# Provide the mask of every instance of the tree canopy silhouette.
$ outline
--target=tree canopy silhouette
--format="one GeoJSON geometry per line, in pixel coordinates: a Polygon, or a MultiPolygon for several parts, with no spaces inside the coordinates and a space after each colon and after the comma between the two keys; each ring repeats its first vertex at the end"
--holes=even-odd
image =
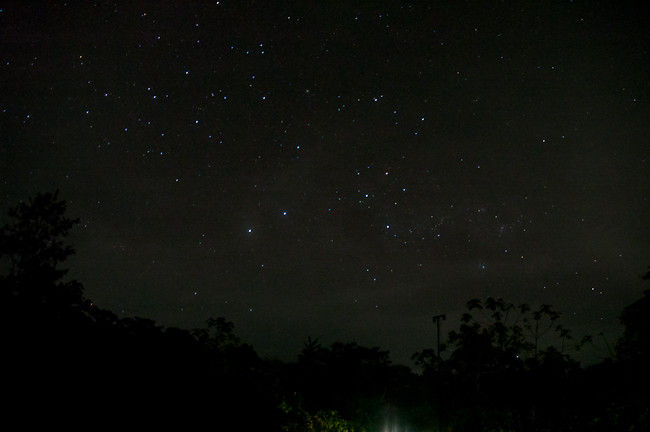
{"type": "Polygon", "coordinates": [[[446,360],[438,358],[434,350],[430,349],[414,354],[413,360],[424,369],[423,375],[436,390],[428,396],[436,405],[435,392],[443,392],[446,396],[440,402],[440,412],[444,423],[453,428],[478,430],[553,430],[553,424],[559,425],[571,416],[562,410],[570,393],[571,383],[579,369],[579,364],[565,353],[570,348],[579,348],[583,342],[569,345],[570,331],[557,323],[561,314],[548,305],[542,305],[534,311],[527,303],[516,306],[500,298],[489,297],[483,302],[477,299],[470,300],[467,304],[468,311],[462,315],[459,331],[450,331],[447,343],[443,347],[449,354],[446,360]],[[549,343],[541,344],[546,337],[549,343]],[[553,415],[539,415],[547,412],[553,415]],[[527,398],[521,397],[523,391],[527,398]]]}
{"type": "Polygon", "coordinates": [[[53,193],[37,194],[34,199],[30,199],[9,210],[8,215],[16,220],[12,223],[8,223],[0,230],[0,259],[4,264],[1,278],[3,294],[6,300],[28,301],[33,305],[39,303],[59,306],[63,303],[68,304],[81,304],[83,300],[83,286],[74,280],[63,284],[61,280],[68,271],[58,266],[74,253],[72,246],[64,246],[62,239],[68,235],[71,228],[80,221],[65,217],[66,202],[58,199],[58,190],[53,193]]]}
{"type": "MultiPolygon", "coordinates": [[[[620,316],[620,321],[625,327],[624,334],[618,342],[616,346],[617,359],[623,361],[627,361],[643,363],[647,365],[650,360],[649,345],[650,347],[650,290],[644,290],[644,297],[638,300],[626,307],[620,316]]],[[[650,271],[641,277],[646,280],[650,280],[650,271]]]]}
{"type": "Polygon", "coordinates": [[[134,407],[124,418],[155,412],[156,407],[168,406],[185,416],[235,419],[244,430],[325,431],[377,430],[388,427],[387,419],[397,419],[420,430],[444,425],[447,430],[526,431],[568,430],[597,431],[648,430],[648,396],[639,391],[648,388],[648,346],[650,342],[650,292],[624,309],[619,319],[626,328],[611,359],[584,371],[566,352],[591,341],[587,336],[575,344],[570,331],[559,324],[560,314],[547,304],[534,310],[527,304],[516,306],[500,298],[470,299],[458,330],[449,333],[443,358],[430,348],[412,356],[425,373],[418,377],[408,367],[391,364],[388,351],[335,341],[328,349],[309,337],[295,364],[277,364],[261,359],[250,345],[241,342],[234,332],[234,324],[221,317],[208,319],[204,328],[188,330],[158,326],[153,320],[135,317],[122,318],[85,300],[80,282],[62,280],[68,271],[59,267],[75,250],[62,242],[79,220],[65,217],[65,201],[58,199],[58,192],[40,194],[8,211],[12,221],[0,228],[0,293],[2,297],[0,331],[9,365],[4,365],[4,374],[18,376],[22,380],[5,391],[19,401],[29,399],[34,389],[53,392],[38,408],[50,407],[52,411],[94,409],[87,402],[104,405],[111,413],[124,407],[134,407]],[[74,405],[56,397],[60,388],[80,388],[74,405]],[[118,398],[109,390],[118,387],[123,391],[118,398]]]}

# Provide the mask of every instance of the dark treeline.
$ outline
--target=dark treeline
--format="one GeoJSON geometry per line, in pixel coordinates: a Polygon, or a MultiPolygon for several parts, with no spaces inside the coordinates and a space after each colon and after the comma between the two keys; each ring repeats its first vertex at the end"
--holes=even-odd
{"type": "Polygon", "coordinates": [[[326,348],[309,337],[293,364],[261,359],[251,346],[236,338],[233,324],[223,318],[209,319],[203,329],[164,328],[145,318],[118,318],[114,313],[98,308],[83,296],[83,286],[77,281],[62,282],[66,272],[58,266],[75,251],[62,240],[78,221],[65,218],[65,203],[49,192],[8,211],[13,220],[0,231],[2,372],[7,418],[25,423],[64,424],[75,427],[91,427],[111,423],[136,427],[206,426],[220,430],[305,431],[635,431],[648,430],[648,351],[650,332],[650,290],[645,290],[644,297],[626,308],[619,317],[626,330],[605,361],[584,369],[567,352],[591,345],[589,336],[576,341],[558,321],[560,315],[546,304],[535,310],[525,305],[515,306],[501,299],[471,300],[458,330],[449,334],[440,358],[434,349],[425,349],[412,357],[424,372],[415,375],[407,366],[391,364],[388,352],[351,343],[335,343],[326,348]],[[541,345],[542,336],[554,334],[555,345],[541,345]]]}

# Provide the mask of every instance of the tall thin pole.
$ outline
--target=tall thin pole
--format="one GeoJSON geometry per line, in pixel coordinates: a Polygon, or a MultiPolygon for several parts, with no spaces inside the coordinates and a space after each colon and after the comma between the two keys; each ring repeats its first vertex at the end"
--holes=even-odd
{"type": "Polygon", "coordinates": [[[447,315],[443,314],[442,315],[434,316],[433,318],[433,322],[436,323],[437,327],[437,357],[439,360],[440,350],[440,319],[441,317],[443,321],[446,320],[446,316],[447,315]]]}

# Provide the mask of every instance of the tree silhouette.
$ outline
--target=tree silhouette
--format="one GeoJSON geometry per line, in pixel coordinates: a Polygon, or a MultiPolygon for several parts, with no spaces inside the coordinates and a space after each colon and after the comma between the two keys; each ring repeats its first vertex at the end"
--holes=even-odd
{"type": "Polygon", "coordinates": [[[8,211],[8,215],[17,220],[13,223],[2,226],[0,233],[0,259],[5,263],[1,277],[4,300],[35,303],[48,304],[55,306],[77,304],[83,304],[83,286],[75,281],[64,283],[60,281],[68,271],[57,267],[75,252],[71,246],[64,246],[62,238],[66,237],[74,224],[78,223],[79,219],[73,220],[65,217],[65,200],[58,201],[58,190],[54,193],[38,193],[34,198],[22,203],[8,211]]]}
{"type": "MultiPolygon", "coordinates": [[[[48,410],[52,411],[62,408],[62,403],[52,395],[45,397],[54,389],[80,387],[86,374],[83,368],[90,362],[82,361],[90,353],[84,352],[84,343],[89,340],[86,324],[91,320],[83,311],[84,302],[82,285],[76,281],[61,281],[68,271],[59,267],[74,251],[70,246],[65,246],[63,240],[77,221],[65,217],[65,201],[58,200],[58,191],[51,193],[39,194],[7,211],[12,220],[0,229],[0,290],[1,302],[0,335],[3,345],[3,371],[6,377],[19,377],[19,380],[7,380],[5,390],[16,401],[32,399],[30,392],[48,400],[37,407],[46,418],[48,410]]],[[[21,412],[22,406],[8,406],[7,412],[21,412]]]]}
{"type": "Polygon", "coordinates": [[[572,406],[568,401],[574,380],[578,377],[579,365],[564,352],[570,347],[570,331],[557,323],[560,316],[550,305],[541,305],[536,311],[526,304],[516,306],[502,299],[489,297],[483,302],[474,298],[467,303],[468,312],[462,315],[459,331],[450,331],[445,350],[450,354],[446,360],[439,359],[431,348],[415,354],[412,358],[424,369],[423,378],[433,390],[424,396],[434,405],[438,394],[444,394],[440,410],[444,424],[456,430],[550,430],[570,421],[571,415],[564,407],[572,406]],[[559,339],[559,349],[549,342],[558,342],[550,337],[554,333],[559,339]],[[543,346],[545,337],[549,343],[543,346]]]}
{"type": "Polygon", "coordinates": [[[298,357],[298,364],[288,366],[286,380],[289,384],[288,391],[300,394],[304,399],[303,409],[311,413],[336,411],[356,429],[376,430],[382,425],[386,403],[397,404],[403,399],[401,384],[411,376],[410,368],[405,370],[391,365],[388,351],[381,351],[378,347],[367,348],[354,343],[335,342],[328,348],[322,347],[318,340],[309,337],[298,357]]]}
{"type": "MultiPolygon", "coordinates": [[[[590,367],[587,371],[588,379],[584,381],[589,384],[588,393],[593,394],[606,394],[606,398],[591,397],[589,415],[590,430],[603,431],[633,431],[650,430],[650,400],[647,389],[650,384],[650,376],[648,372],[650,335],[650,290],[644,290],[644,297],[627,306],[620,315],[620,321],[625,327],[623,334],[616,344],[614,355],[600,364],[590,367]]],[[[641,278],[650,280],[650,271],[641,278]]]]}
{"type": "MultiPolygon", "coordinates": [[[[630,361],[649,364],[650,360],[650,290],[644,290],[644,297],[638,300],[626,307],[620,316],[620,322],[626,327],[623,335],[616,345],[617,360],[630,361]]],[[[641,278],[650,280],[650,271],[641,278]]]]}
{"type": "Polygon", "coordinates": [[[298,356],[299,362],[304,365],[311,365],[322,364],[323,359],[327,352],[327,350],[322,347],[317,338],[313,341],[309,335],[308,337],[308,341],[304,343],[304,348],[298,356]]]}
{"type": "Polygon", "coordinates": [[[279,407],[283,414],[282,430],[288,432],[354,432],[354,428],[351,423],[340,417],[339,413],[333,410],[325,411],[320,410],[315,414],[311,414],[302,407],[302,399],[296,396],[294,404],[290,404],[286,399],[283,399],[279,407]]]}
{"type": "Polygon", "coordinates": [[[0,229],[0,335],[3,351],[4,394],[13,396],[13,402],[5,403],[5,410],[23,418],[35,410],[46,419],[57,413],[74,417],[99,410],[119,419],[147,418],[148,428],[154,422],[162,423],[160,407],[171,407],[163,414],[182,413],[186,421],[192,417],[237,418],[243,429],[257,430],[269,424],[279,427],[276,417],[281,414],[272,387],[272,380],[265,371],[261,360],[250,345],[242,344],[233,332],[233,324],[222,318],[208,319],[207,328],[193,331],[158,326],[150,319],[134,317],[120,318],[112,312],[100,309],[84,298],[82,285],[75,281],[63,282],[67,271],[60,266],[75,251],[63,241],[77,221],[65,216],[65,201],[58,200],[58,192],[40,194],[8,211],[12,220],[0,229]]]}
{"type": "Polygon", "coordinates": [[[200,328],[192,330],[194,337],[209,350],[222,351],[229,347],[237,347],[241,345],[241,341],[234,333],[234,324],[221,317],[215,318],[209,318],[206,322],[208,328],[200,328]]]}
{"type": "MultiPolygon", "coordinates": [[[[237,419],[242,429],[335,431],[376,430],[387,426],[386,419],[398,419],[423,430],[443,424],[448,430],[523,431],[577,430],[613,431],[648,430],[649,403],[647,394],[650,334],[650,290],[624,310],[619,318],[626,329],[610,359],[584,371],[566,352],[590,342],[589,336],[575,344],[570,331],[558,323],[561,315],[548,304],[533,310],[526,304],[516,306],[501,299],[469,300],[458,331],[452,331],[443,347],[443,360],[430,348],[412,356],[425,373],[417,377],[408,367],[390,364],[388,352],[339,341],[326,348],[309,337],[295,363],[286,365],[264,361],[234,334],[234,324],[221,317],[208,319],[204,328],[190,330],[165,328],[146,318],[119,318],[115,313],[97,308],[83,297],[83,286],[76,281],[62,282],[67,271],[59,267],[75,251],[62,242],[77,221],[65,217],[65,202],[58,199],[58,192],[40,194],[8,211],[13,221],[0,228],[0,324],[5,376],[20,376],[20,383],[6,386],[5,392],[20,401],[39,391],[44,401],[37,406],[39,411],[91,411],[90,401],[112,412],[127,406],[124,417],[145,416],[161,406],[207,419],[237,419]],[[79,389],[76,399],[61,399],[58,394],[60,388],[79,389]],[[117,399],[113,388],[123,389],[117,399]]],[[[17,403],[6,405],[9,411],[16,411],[17,403]]]]}

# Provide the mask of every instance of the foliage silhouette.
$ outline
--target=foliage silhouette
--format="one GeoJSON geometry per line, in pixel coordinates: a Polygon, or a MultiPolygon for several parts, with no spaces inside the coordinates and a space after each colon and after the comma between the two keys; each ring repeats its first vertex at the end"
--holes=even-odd
{"type": "MultiPolygon", "coordinates": [[[[31,407],[50,415],[56,413],[102,412],[104,416],[122,413],[121,419],[147,418],[147,427],[158,417],[160,426],[169,426],[169,417],[178,412],[184,421],[200,419],[200,425],[218,418],[221,426],[247,430],[292,431],[355,431],[387,429],[387,419],[396,419],[415,430],[435,430],[439,422],[448,431],[621,431],[648,430],[648,345],[650,341],[650,292],[624,309],[619,319],[626,328],[610,358],[585,370],[567,354],[591,342],[590,336],[576,343],[569,330],[559,323],[561,314],[546,304],[533,311],[527,304],[516,306],[501,299],[469,300],[458,330],[450,332],[439,359],[432,348],[413,354],[413,361],[423,369],[422,375],[414,375],[408,367],[391,364],[388,351],[335,341],[328,349],[309,336],[295,363],[270,362],[259,357],[253,348],[236,337],[233,324],[222,317],[208,319],[204,327],[191,330],[163,327],[146,318],[121,318],[83,298],[83,286],[77,281],[63,282],[66,271],[59,266],[75,251],[62,242],[77,221],[65,217],[65,203],[55,194],[40,194],[8,212],[15,221],[0,229],[1,334],[8,364],[4,365],[5,377],[18,376],[21,380],[7,385],[6,392],[18,401],[30,399],[38,392],[40,400],[31,407]],[[60,398],[59,389],[75,389],[72,396],[60,398]]],[[[6,405],[16,415],[28,415],[23,403],[6,405]]]]}
{"type": "Polygon", "coordinates": [[[9,210],[8,215],[17,220],[13,223],[8,223],[0,229],[0,260],[5,263],[1,277],[4,300],[15,303],[21,301],[56,307],[67,305],[78,305],[83,303],[83,286],[75,281],[64,283],[60,281],[68,271],[57,267],[75,252],[71,246],[64,246],[62,239],[68,235],[70,230],[79,220],[73,220],[65,217],[65,201],[58,201],[58,190],[54,193],[38,194],[34,198],[21,203],[15,208],[9,210]]]}
{"type": "MultiPolygon", "coordinates": [[[[596,402],[590,425],[594,430],[611,431],[625,431],[650,430],[650,399],[647,390],[650,385],[650,376],[648,372],[650,335],[650,290],[645,290],[642,298],[627,306],[620,315],[620,321],[625,327],[624,333],[616,344],[614,358],[594,367],[589,371],[592,376],[597,376],[602,384],[598,390],[607,392],[609,398],[596,402]]],[[[641,277],[645,280],[650,280],[650,271],[641,277]]]]}
{"type": "Polygon", "coordinates": [[[78,221],[65,217],[65,201],[58,200],[58,192],[39,194],[7,212],[15,220],[0,229],[0,292],[2,297],[0,325],[6,361],[2,368],[4,375],[20,379],[7,379],[4,391],[15,399],[4,406],[16,416],[27,415],[26,409],[38,410],[46,417],[62,412],[79,419],[80,413],[103,412],[112,418],[130,421],[147,416],[147,428],[157,423],[167,426],[174,413],[183,413],[187,424],[189,412],[194,417],[207,416],[239,417],[238,422],[242,427],[279,429],[279,411],[272,388],[272,379],[261,367],[261,361],[250,345],[241,344],[233,332],[233,324],[221,318],[207,320],[207,329],[186,330],[157,326],[153,320],[141,318],[119,318],[112,312],[100,309],[84,298],[82,285],[76,281],[62,282],[67,271],[59,267],[74,251],[72,247],[64,245],[63,240],[78,221]],[[186,395],[210,394],[200,401],[186,395]],[[175,408],[161,413],[160,407],[171,405],[175,408]],[[59,389],[66,389],[65,398],[58,395],[59,389]],[[246,415],[252,410],[259,413],[260,417],[246,415]],[[32,405],[21,404],[22,400],[33,400],[32,405]]]}
{"type": "MultiPolygon", "coordinates": [[[[625,330],[623,335],[616,345],[617,359],[621,361],[639,362],[641,363],[650,364],[650,355],[649,351],[650,343],[650,290],[645,290],[643,298],[626,307],[620,316],[620,322],[624,325],[625,330]]],[[[650,280],[650,271],[643,276],[643,279],[650,280]]]]}
{"type": "Polygon", "coordinates": [[[322,347],[318,340],[309,337],[298,357],[298,363],[286,365],[283,380],[285,393],[290,394],[296,393],[302,397],[301,408],[310,413],[325,412],[335,412],[348,422],[347,424],[355,430],[377,430],[382,427],[387,407],[392,407],[391,411],[399,411],[404,417],[408,417],[408,411],[405,402],[409,397],[403,389],[414,383],[410,380],[415,377],[408,367],[391,365],[388,351],[382,351],[377,347],[367,348],[354,343],[335,342],[328,348],[322,347]]]}
{"type": "MultiPolygon", "coordinates": [[[[355,432],[354,427],[347,421],[342,418],[337,412],[332,410],[326,411],[319,411],[314,414],[311,414],[302,408],[302,400],[298,396],[295,403],[291,404],[284,398],[280,404],[280,408],[284,414],[284,420],[282,426],[282,430],[288,432],[355,432]]],[[[362,432],[366,429],[361,429],[362,432]]]]}
{"type": "Polygon", "coordinates": [[[438,388],[425,396],[435,405],[435,392],[445,393],[440,410],[444,418],[442,422],[455,429],[464,428],[483,430],[535,430],[565,421],[570,415],[562,410],[562,404],[571,393],[570,387],[579,377],[580,366],[565,353],[569,348],[579,348],[583,342],[569,345],[570,331],[557,324],[560,314],[549,305],[543,305],[534,311],[526,304],[516,306],[503,300],[488,297],[484,303],[475,298],[467,303],[468,312],[462,315],[459,331],[450,331],[447,343],[442,346],[450,353],[447,360],[438,358],[433,350],[429,349],[414,354],[413,359],[417,365],[423,368],[423,377],[429,380],[430,386],[438,388]],[[551,345],[542,348],[541,342],[544,337],[548,337],[554,332],[561,341],[559,348],[551,345]],[[531,389],[525,399],[520,398],[523,389],[531,389]]]}

